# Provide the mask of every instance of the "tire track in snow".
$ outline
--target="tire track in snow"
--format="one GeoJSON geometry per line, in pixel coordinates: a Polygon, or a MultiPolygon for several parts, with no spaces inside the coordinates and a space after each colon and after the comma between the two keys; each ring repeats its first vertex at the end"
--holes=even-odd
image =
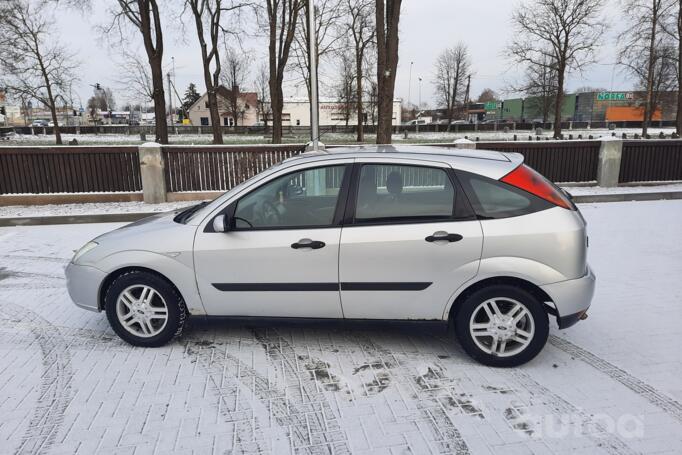
{"type": "MultiPolygon", "coordinates": [[[[368,335],[353,337],[365,352],[372,356],[383,360],[387,358],[394,359],[389,363],[393,364],[391,372],[396,373],[415,385],[416,397],[416,406],[429,424],[436,440],[439,444],[439,453],[450,454],[454,453],[465,455],[470,453],[468,446],[458,429],[438,399],[431,394],[429,389],[423,387],[424,375],[419,376],[402,364],[396,357],[394,353],[382,346],[372,341],[368,335]]],[[[430,369],[427,374],[432,373],[430,369]]]]}
{"type": "Polygon", "coordinates": [[[16,304],[5,302],[0,302],[3,313],[11,318],[2,318],[6,321],[28,321],[32,322],[30,330],[39,346],[42,356],[43,372],[40,385],[38,399],[34,409],[33,415],[23,436],[21,444],[16,451],[17,454],[35,454],[48,453],[54,443],[55,438],[64,420],[64,413],[72,398],[71,382],[73,375],[68,347],[58,329],[49,322],[31,310],[16,304]]]}
{"type": "Polygon", "coordinates": [[[550,335],[549,343],[558,349],[572,356],[581,360],[612,379],[620,383],[655,406],[669,414],[673,417],[682,422],[682,404],[654,387],[635,377],[620,368],[565,339],[554,335],[550,335]]]}
{"type": "Polygon", "coordinates": [[[594,421],[590,415],[553,392],[532,378],[520,368],[510,369],[510,376],[518,385],[522,387],[532,396],[538,396],[543,403],[551,407],[558,415],[579,416],[582,424],[591,428],[583,434],[598,445],[598,447],[613,455],[634,455],[638,453],[632,449],[625,443],[599,423],[594,421]]]}
{"type": "Polygon", "coordinates": [[[294,447],[294,451],[304,450],[308,453],[319,454],[351,454],[346,434],[341,428],[340,424],[331,406],[322,392],[318,390],[315,382],[311,382],[308,371],[301,372],[298,368],[297,355],[292,345],[274,329],[252,328],[255,337],[262,345],[275,368],[279,369],[286,382],[286,389],[292,391],[286,395],[288,406],[301,407],[299,411],[292,413],[292,417],[297,420],[299,425],[307,430],[306,447],[294,447]]]}

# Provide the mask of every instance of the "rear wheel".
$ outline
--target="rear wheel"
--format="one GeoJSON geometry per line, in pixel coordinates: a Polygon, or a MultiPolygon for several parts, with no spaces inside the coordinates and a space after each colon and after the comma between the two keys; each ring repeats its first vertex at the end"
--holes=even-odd
{"type": "Polygon", "coordinates": [[[105,297],[105,310],[110,324],[117,335],[127,342],[135,346],[152,347],[162,346],[181,333],[187,313],[185,304],[181,297],[170,283],[161,277],[152,273],[144,271],[133,271],[124,274],[114,280],[107,290],[105,297]]]}
{"type": "Polygon", "coordinates": [[[543,348],[548,337],[549,325],[547,314],[542,304],[532,295],[523,289],[507,285],[495,285],[475,292],[464,301],[456,314],[455,327],[457,335],[463,348],[471,357],[486,365],[502,367],[513,367],[527,362],[536,356],[543,348]]]}

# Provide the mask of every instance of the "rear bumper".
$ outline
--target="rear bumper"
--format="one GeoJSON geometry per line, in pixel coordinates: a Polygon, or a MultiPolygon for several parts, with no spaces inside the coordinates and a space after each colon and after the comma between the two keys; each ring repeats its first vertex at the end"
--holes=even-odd
{"type": "Polygon", "coordinates": [[[98,298],[100,286],[106,275],[105,273],[96,268],[88,266],[69,263],[65,269],[66,283],[69,294],[75,305],[81,308],[96,312],[100,311],[98,298]]]}
{"type": "Polygon", "coordinates": [[[592,270],[588,267],[587,274],[581,278],[554,283],[542,286],[541,287],[552,299],[555,305],[557,313],[557,321],[560,329],[569,327],[577,323],[590,306],[595,291],[596,278],[592,270]]]}

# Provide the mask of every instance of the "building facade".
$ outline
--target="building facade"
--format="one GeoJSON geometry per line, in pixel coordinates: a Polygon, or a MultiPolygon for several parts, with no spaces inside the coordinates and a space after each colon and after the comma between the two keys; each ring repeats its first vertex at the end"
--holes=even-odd
{"type": "MultiPolygon", "coordinates": [[[[258,98],[256,92],[241,92],[238,86],[228,89],[221,85],[216,89],[218,101],[218,108],[222,126],[254,126],[258,120],[258,98]],[[232,102],[235,95],[236,93],[236,103],[234,107],[232,102]]],[[[188,116],[192,125],[199,126],[211,126],[211,118],[208,103],[208,96],[205,92],[188,110],[188,116]]]]}
{"type": "MultiPolygon", "coordinates": [[[[638,91],[620,92],[604,91],[600,92],[584,92],[565,95],[562,104],[561,121],[591,122],[618,121],[642,121],[644,114],[644,108],[645,92],[638,91]]],[[[536,97],[510,99],[486,103],[484,119],[488,120],[492,119],[510,122],[541,122],[543,118],[543,99],[536,97]]],[[[677,99],[677,92],[671,91],[656,94],[656,108],[653,114],[653,120],[671,121],[676,119],[677,99]]],[[[554,118],[553,102],[551,100],[548,115],[548,121],[552,122],[554,118]]]]}
{"type": "MultiPolygon", "coordinates": [[[[356,108],[354,103],[349,110],[347,105],[338,101],[329,99],[324,99],[319,101],[319,122],[321,126],[334,126],[357,125],[357,121],[356,108]]],[[[283,126],[310,126],[310,104],[307,98],[285,98],[283,106],[283,126]]],[[[366,103],[364,104],[363,123],[366,125],[375,125],[378,119],[377,117],[376,106],[366,103]]],[[[393,101],[393,114],[392,121],[393,125],[400,125],[402,120],[402,101],[398,99],[393,101]]]]}

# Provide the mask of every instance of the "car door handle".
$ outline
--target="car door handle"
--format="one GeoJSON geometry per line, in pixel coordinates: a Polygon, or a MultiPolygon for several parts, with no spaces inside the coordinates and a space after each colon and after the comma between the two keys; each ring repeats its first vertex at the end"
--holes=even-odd
{"type": "Polygon", "coordinates": [[[292,244],[291,243],[291,248],[296,249],[310,248],[311,249],[319,249],[324,247],[327,245],[321,241],[317,241],[309,239],[302,239],[297,242],[292,244]]]}
{"type": "Polygon", "coordinates": [[[459,234],[455,234],[449,233],[443,231],[438,231],[424,239],[428,242],[444,241],[451,242],[456,242],[462,240],[463,236],[459,234]]]}

